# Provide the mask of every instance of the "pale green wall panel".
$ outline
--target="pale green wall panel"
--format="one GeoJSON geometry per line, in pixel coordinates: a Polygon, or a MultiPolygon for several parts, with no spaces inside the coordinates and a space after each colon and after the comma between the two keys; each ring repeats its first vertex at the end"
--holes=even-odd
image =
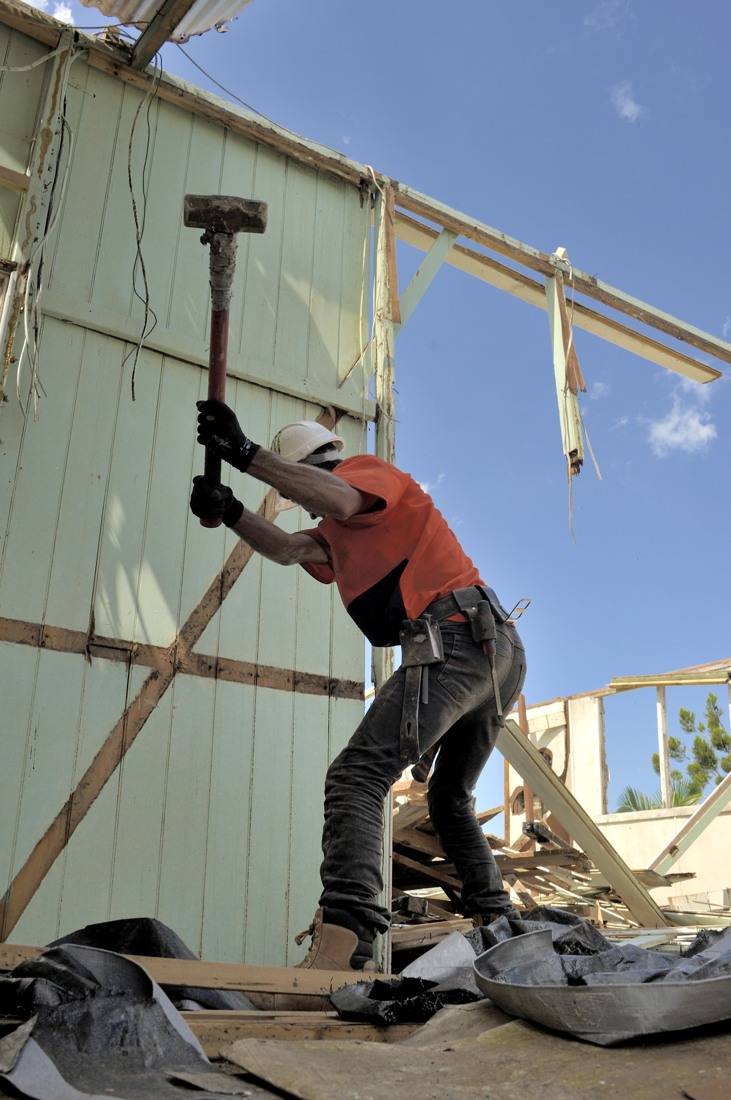
{"type": "Polygon", "coordinates": [[[13,645],[9,643],[0,643],[0,697],[2,701],[2,767],[0,771],[0,837],[2,841],[0,848],[0,892],[4,893],[9,882],[19,820],[19,811],[27,758],[30,749],[33,706],[40,650],[13,645]]]}
{"type": "Polygon", "coordinates": [[[211,774],[211,794],[207,824],[207,842],[201,954],[205,958],[235,961],[243,958],[247,881],[246,876],[250,815],[253,748],[255,688],[220,681],[216,687],[213,752],[211,774]]]}
{"type": "MultiPolygon", "coordinates": [[[[39,422],[24,419],[13,396],[0,413],[0,506],[8,521],[0,530],[0,615],[166,647],[236,545],[231,531],[203,529],[188,511],[191,476],[202,471],[203,454],[195,439],[195,402],[207,386],[208,258],[197,231],[182,227],[182,197],[186,190],[237,193],[269,202],[268,233],[241,236],[231,324],[231,369],[255,374],[260,384],[230,377],[227,393],[249,435],[265,445],[286,422],[319,416],[323,399],[360,405],[361,377],[338,389],[338,371],[354,358],[368,328],[363,247],[370,216],[357,191],[170,104],[151,102],[152,149],[144,249],[162,351],[142,350],[136,369],[136,401],[131,396],[132,352],[143,314],[131,287],[135,240],[126,177],[129,133],[140,92],[78,61],[68,93],[68,115],[77,141],[67,191],[52,249],[41,345],[41,377],[46,389],[39,422]]],[[[323,785],[327,762],[348,741],[363,711],[363,703],[178,675],[12,932],[15,941],[43,942],[90,921],[134,915],[158,915],[206,957],[276,964],[301,957],[291,938],[309,922],[318,896],[323,785]]],[[[0,886],[16,872],[147,675],[144,668],[0,643],[5,690],[0,779],[0,886]]],[[[321,586],[297,567],[278,567],[255,554],[195,648],[201,652],[360,682],[363,676],[363,642],[332,586],[321,586]]],[[[267,486],[226,467],[223,475],[248,508],[258,508],[267,486]]],[[[349,416],[339,426],[350,454],[362,451],[363,426],[349,416]]],[[[281,528],[292,531],[315,524],[299,507],[279,516],[281,528]]],[[[147,112],[141,113],[134,170],[139,180],[147,112]]]]}
{"type": "Polygon", "coordinates": [[[121,385],[118,414],[104,516],[104,527],[100,543],[94,605],[96,633],[132,640],[137,619],[140,562],[149,516],[150,473],[155,444],[163,357],[144,351],[140,354],[136,372],[136,400],[132,400],[130,383],[132,364],[128,362],[121,385]]]}
{"type": "Polygon", "coordinates": [[[248,859],[244,956],[246,962],[276,965],[284,961],[288,936],[288,892],[291,887],[289,845],[294,694],[260,688],[256,691],[248,859]]]}
{"type": "Polygon", "coordinates": [[[188,505],[192,475],[198,472],[201,450],[195,439],[195,402],[199,397],[205,375],[200,369],[165,358],[163,365],[149,493],[148,516],[141,556],[136,605],[137,615],[133,636],[135,640],[165,646],[170,644],[180,624],[181,583],[184,551],[187,527],[199,523],[190,513],[188,505]]]}
{"type": "Polygon", "coordinates": [[[12,871],[16,872],[29,855],[35,844],[62,805],[69,791],[77,753],[80,714],[83,694],[85,663],[75,655],[41,651],[35,692],[28,733],[28,744],[25,760],[12,871]]]}
{"type": "Polygon", "coordinates": [[[178,675],[172,686],[172,727],[165,796],[161,854],[158,917],[177,931],[193,950],[200,951],[204,892],[208,810],[210,799],[215,681],[178,675]]]}
{"type": "MultiPolygon", "coordinates": [[[[88,923],[109,919],[112,877],[115,865],[115,843],[119,802],[119,790],[122,771],[119,767],[90,809],[60,860],[63,870],[57,935],[65,934],[88,923]]],[[[74,786],[78,782],[144,678],[144,671],[140,669],[129,670],[124,664],[96,659],[85,670],[80,725],[73,778],[74,786]]],[[[71,658],[80,664],[83,658],[71,658]]]]}
{"type": "Polygon", "coordinates": [[[304,956],[306,947],[294,944],[294,936],[308,926],[314,914],[321,891],[319,872],[321,860],[321,837],[323,821],[323,786],[308,780],[312,772],[324,776],[328,763],[328,739],[329,711],[328,698],[303,695],[296,695],[294,703],[294,732],[292,750],[291,818],[289,863],[290,869],[287,903],[288,932],[286,965],[293,965],[304,956]]]}
{"type": "MultiPolygon", "coordinates": [[[[173,694],[168,690],[144,726],[122,764],[116,830],[110,912],[111,919],[141,915],[154,916],[157,912],[160,883],[160,867],[166,787],[171,746],[173,694]]],[[[148,670],[135,670],[140,683],[148,670]]]]}
{"type": "MultiPolygon", "coordinates": [[[[45,360],[47,368],[41,375],[47,394],[45,399],[48,415],[36,422],[30,414],[24,422],[19,465],[9,518],[9,527],[0,558],[0,613],[8,617],[40,621],[44,614],[59,517],[59,508],[67,465],[85,332],[80,328],[46,320],[41,344],[44,349],[53,348],[53,356],[45,360]]],[[[23,417],[16,401],[11,401],[3,412],[14,418],[23,417]]]]}
{"type": "MultiPolygon", "coordinates": [[[[70,433],[70,440],[54,546],[45,619],[48,623],[78,630],[89,629],[100,532],[102,528],[112,449],[115,433],[122,377],[121,365],[123,348],[119,341],[87,331],[81,350],[81,368],[70,433]]],[[[84,330],[47,320],[42,348],[42,355],[50,356],[60,342],[60,333],[77,333],[84,330]]],[[[50,427],[47,419],[40,427],[46,433],[50,427]]],[[[57,367],[61,376],[66,367],[60,362],[57,367]]]]}

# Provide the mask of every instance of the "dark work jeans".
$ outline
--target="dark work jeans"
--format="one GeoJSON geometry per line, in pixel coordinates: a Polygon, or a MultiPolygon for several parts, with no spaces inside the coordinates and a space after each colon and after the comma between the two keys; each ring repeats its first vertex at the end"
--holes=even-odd
{"type": "MultiPolygon", "coordinates": [[[[465,914],[497,915],[512,909],[494,858],[475,816],[473,790],[498,737],[499,729],[488,662],[480,647],[473,642],[467,624],[447,621],[440,623],[446,660],[429,668],[429,699],[419,712],[419,745],[422,753],[442,739],[428,790],[428,804],[431,821],[448,858],[452,861],[463,884],[462,899],[465,914]]],[[[404,688],[404,669],[400,667],[382,688],[345,749],[333,761],[326,776],[321,905],[347,910],[365,927],[381,933],[389,927],[391,913],[376,900],[383,888],[382,865],[384,799],[403,769],[399,748],[401,716],[404,688]]],[[[513,626],[498,626],[496,668],[504,713],[509,710],[521,692],[526,670],[525,651],[513,626]]]]}

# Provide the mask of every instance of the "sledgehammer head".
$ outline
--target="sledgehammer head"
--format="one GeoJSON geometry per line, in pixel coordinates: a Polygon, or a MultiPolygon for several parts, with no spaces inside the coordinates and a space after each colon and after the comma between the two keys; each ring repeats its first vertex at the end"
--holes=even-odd
{"type": "Polygon", "coordinates": [[[262,233],[266,230],[267,216],[267,203],[233,196],[188,194],[184,198],[184,226],[204,229],[212,233],[234,234],[239,232],[262,233]]]}

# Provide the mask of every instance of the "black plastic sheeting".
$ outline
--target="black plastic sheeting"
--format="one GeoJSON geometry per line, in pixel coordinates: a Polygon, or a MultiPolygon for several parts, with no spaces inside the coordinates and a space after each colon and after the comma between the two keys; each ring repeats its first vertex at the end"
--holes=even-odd
{"type": "MultiPolygon", "coordinates": [[[[129,955],[196,960],[197,956],[191,951],[177,933],[159,920],[148,918],[130,918],[93,924],[87,926],[55,941],[48,946],[71,944],[87,946],[129,955]]],[[[164,989],[177,1008],[188,1010],[202,1009],[225,1010],[252,1010],[256,1007],[243,993],[234,991],[222,991],[193,987],[164,985],[164,989]]]]}
{"type": "MultiPolygon", "coordinates": [[[[69,945],[52,947],[37,958],[19,965],[8,977],[0,978],[0,1015],[31,1015],[28,1021],[0,1040],[0,1080],[10,1083],[21,1095],[42,1100],[171,1100],[183,1096],[183,1088],[169,1081],[170,1074],[210,1074],[213,1070],[197,1039],[166,995],[139,965],[117,954],[85,946],[69,945]]],[[[196,1093],[202,1098],[221,1095],[212,1091],[196,1093]]]]}
{"type": "Polygon", "coordinates": [[[331,994],[331,1001],[342,1017],[387,1023],[424,1021],[443,1006],[488,997],[507,1013],[604,1045],[642,1035],[675,1031],[731,1018],[731,929],[719,933],[703,930],[685,953],[654,951],[631,944],[613,944],[591,923],[561,909],[539,907],[519,919],[502,918],[467,934],[453,933],[407,967],[399,979],[359,983],[331,994]]]}
{"type": "Polygon", "coordinates": [[[479,994],[459,989],[439,990],[439,983],[417,978],[401,978],[388,981],[379,980],[347,986],[331,994],[329,999],[343,1019],[368,1021],[388,1025],[404,1022],[425,1022],[441,1009],[449,1005],[467,1003],[481,999],[479,994]]]}
{"type": "Polygon", "coordinates": [[[474,973],[474,961],[477,953],[483,950],[479,932],[465,936],[456,931],[405,968],[400,977],[389,981],[379,980],[348,986],[331,994],[330,1001],[343,1018],[391,1024],[403,1022],[425,1022],[436,1012],[448,1005],[467,1003],[482,999],[483,995],[476,984],[474,973]]]}

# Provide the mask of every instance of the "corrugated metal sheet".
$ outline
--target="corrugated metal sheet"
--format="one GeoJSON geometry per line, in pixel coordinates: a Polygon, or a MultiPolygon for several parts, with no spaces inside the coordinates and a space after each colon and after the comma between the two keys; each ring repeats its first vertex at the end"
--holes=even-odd
{"type": "MultiPolygon", "coordinates": [[[[177,27],[172,39],[182,41],[188,37],[202,33],[215,27],[220,27],[235,18],[252,0],[197,0],[177,27]]],[[[146,24],[152,20],[161,6],[161,0],[100,0],[96,3],[91,3],[87,0],[80,0],[84,6],[97,9],[107,16],[128,24],[146,24]]]]}
{"type": "MultiPolygon", "coordinates": [[[[136,402],[130,398],[130,363],[122,360],[138,333],[142,315],[129,287],[134,252],[125,168],[130,124],[140,98],[138,91],[78,62],[68,94],[68,113],[77,140],[65,203],[47,263],[49,276],[41,341],[42,378],[46,391],[39,423],[24,419],[13,400],[0,411],[0,515],[7,517],[0,548],[0,616],[87,631],[166,647],[234,545],[231,533],[205,531],[189,517],[188,482],[202,461],[193,433],[194,400],[206,389],[207,259],[196,233],[181,227],[184,191],[216,191],[254,195],[269,202],[269,229],[263,237],[241,239],[232,322],[232,368],[244,377],[230,382],[229,397],[254,438],[267,441],[280,425],[320,411],[312,396],[359,408],[358,380],[337,389],[338,368],[354,358],[364,336],[361,312],[363,245],[368,219],[356,191],[170,105],[154,102],[152,123],[155,134],[145,250],[160,348],[143,352],[137,369],[136,402]]],[[[152,913],[174,926],[193,948],[212,958],[277,963],[292,961],[292,935],[308,923],[317,896],[322,788],[327,763],[347,739],[363,711],[361,702],[179,674],[37,893],[12,935],[16,941],[42,942],[89,921],[152,913]]],[[[148,671],[122,663],[0,642],[3,718],[0,781],[0,889],[5,889],[143,681],[148,671]]],[[[196,647],[202,653],[350,680],[362,680],[363,644],[334,594],[296,569],[284,569],[254,557],[196,647]]],[[[264,487],[235,473],[237,493],[255,508],[264,487]]],[[[362,444],[362,425],[349,415],[339,425],[353,451],[362,444]]],[[[3,89],[8,109],[28,92],[25,83],[3,89]]],[[[22,37],[0,28],[2,48],[22,49],[22,37]]],[[[289,530],[311,521],[296,509],[280,520],[289,530]]]]}

